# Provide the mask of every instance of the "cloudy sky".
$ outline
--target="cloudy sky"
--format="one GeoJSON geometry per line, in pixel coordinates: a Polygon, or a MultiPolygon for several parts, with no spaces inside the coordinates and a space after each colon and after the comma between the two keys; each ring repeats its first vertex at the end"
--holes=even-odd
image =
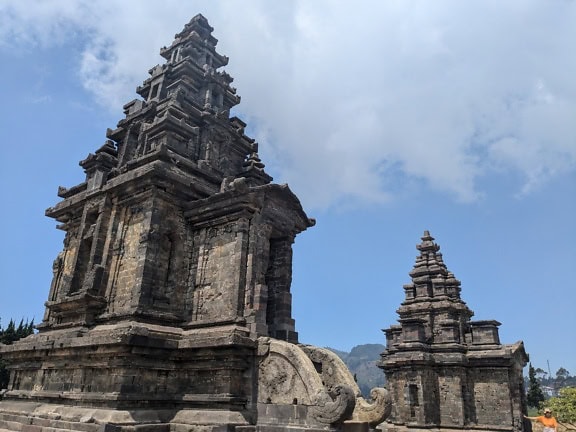
{"type": "Polygon", "coordinates": [[[248,133],[260,142],[260,155],[277,183],[288,183],[317,225],[298,237],[294,247],[293,310],[301,342],[347,350],[359,343],[385,343],[381,329],[396,323],[397,313],[423,231],[429,229],[441,247],[448,268],[462,281],[462,296],[478,319],[498,319],[502,343],[523,340],[535,366],[554,372],[561,366],[576,374],[576,226],[576,54],[576,2],[572,0],[441,1],[240,1],[4,0],[0,3],[0,74],[4,101],[0,104],[1,148],[0,192],[1,196],[0,319],[33,318],[40,322],[50,283],[52,261],[61,249],[63,236],[43,211],[57,202],[57,185],[72,186],[84,180],[78,162],[104,142],[106,128],[113,128],[122,116],[122,105],[137,97],[135,90],[152,66],[164,62],[159,53],[195,14],[202,13],[215,29],[219,52],[231,58],[226,68],[243,100],[234,112],[249,124],[248,133]]]}

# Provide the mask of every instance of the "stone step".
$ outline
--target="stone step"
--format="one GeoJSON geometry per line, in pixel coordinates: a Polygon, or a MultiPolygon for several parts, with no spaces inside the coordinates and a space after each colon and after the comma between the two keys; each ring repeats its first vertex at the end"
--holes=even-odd
{"type": "Polygon", "coordinates": [[[49,427],[45,427],[32,425],[23,425],[19,424],[16,428],[12,428],[8,429],[0,428],[0,432],[77,432],[74,430],[49,427]]]}
{"type": "Polygon", "coordinates": [[[4,430],[8,430],[12,432],[17,432],[21,431],[24,424],[21,423],[16,421],[7,420],[0,418],[0,431],[3,432],[4,430]]]}
{"type": "Polygon", "coordinates": [[[105,430],[104,426],[99,424],[91,423],[72,422],[58,419],[52,419],[36,417],[31,417],[5,413],[0,415],[0,428],[8,430],[12,432],[94,432],[100,432],[105,430]]]}
{"type": "MultiPolygon", "coordinates": [[[[12,414],[0,414],[0,432],[116,432],[122,430],[119,426],[90,423],[73,422],[56,419],[38,418],[34,418],[12,414]]],[[[148,425],[143,425],[127,426],[125,430],[137,432],[169,432],[171,427],[167,424],[152,424],[148,425]]],[[[186,432],[190,430],[188,426],[186,432]]]]}

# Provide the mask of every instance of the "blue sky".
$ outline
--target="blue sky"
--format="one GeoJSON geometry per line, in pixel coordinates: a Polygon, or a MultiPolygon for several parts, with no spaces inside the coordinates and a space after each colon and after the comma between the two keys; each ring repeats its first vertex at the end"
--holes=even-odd
{"type": "Polygon", "coordinates": [[[503,344],[523,340],[533,365],[554,372],[561,366],[576,374],[576,227],[573,221],[576,208],[576,61],[572,44],[576,37],[576,3],[572,1],[413,1],[359,1],[352,10],[347,2],[248,2],[170,1],[26,1],[7,0],[0,3],[0,72],[4,101],[0,106],[0,126],[3,133],[0,178],[2,243],[0,265],[0,313],[4,326],[9,318],[41,318],[50,283],[52,262],[62,247],[63,235],[43,211],[57,202],[57,185],[72,186],[84,180],[78,162],[104,143],[106,128],[113,128],[122,117],[122,105],[137,97],[134,90],[147,76],[148,69],[162,61],[158,53],[196,12],[204,14],[214,28],[220,52],[230,57],[229,71],[243,100],[235,112],[249,124],[249,133],[260,142],[260,155],[276,182],[289,184],[318,225],[299,235],[294,246],[293,311],[301,342],[347,350],[360,343],[385,343],[381,329],[396,323],[397,313],[423,231],[428,229],[441,247],[446,265],[462,283],[462,298],[475,313],[474,319],[495,319],[501,322],[500,335],[503,344]]]}

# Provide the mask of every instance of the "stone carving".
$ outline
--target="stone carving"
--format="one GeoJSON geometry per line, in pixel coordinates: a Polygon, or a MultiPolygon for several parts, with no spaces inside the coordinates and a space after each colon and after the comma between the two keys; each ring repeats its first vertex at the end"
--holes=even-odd
{"type": "Polygon", "coordinates": [[[384,388],[372,388],[370,394],[370,400],[368,401],[363,398],[357,398],[356,406],[352,417],[354,421],[368,423],[373,429],[380,424],[390,416],[392,409],[392,401],[389,392],[384,388]]]}
{"type": "MultiPolygon", "coordinates": [[[[306,418],[308,423],[328,425],[340,424],[348,420],[353,420],[357,401],[362,401],[364,408],[368,405],[360,396],[359,390],[350,373],[336,356],[330,351],[308,345],[296,345],[283,341],[260,337],[258,353],[261,359],[259,363],[258,401],[261,414],[260,419],[264,422],[273,422],[276,412],[270,405],[304,407],[304,412],[300,414],[300,418],[306,418]]],[[[297,422],[299,418],[296,414],[290,421],[297,422]]],[[[367,424],[369,420],[361,420],[367,424]]]]}
{"type": "Polygon", "coordinates": [[[303,345],[299,345],[313,363],[323,382],[326,387],[331,388],[340,385],[345,385],[353,390],[355,397],[361,397],[361,392],[352,375],[342,360],[333,352],[327,349],[317,347],[310,345],[303,345]]]}
{"type": "Polygon", "coordinates": [[[312,405],[314,400],[318,393],[324,390],[324,386],[311,361],[297,345],[278,340],[267,338],[260,338],[258,352],[262,359],[259,364],[259,388],[258,399],[264,403],[312,405]]]}
{"type": "Polygon", "coordinates": [[[223,192],[231,190],[235,190],[241,192],[245,192],[248,190],[248,186],[247,179],[243,177],[235,178],[227,178],[229,177],[223,179],[220,191],[223,192]]]}
{"type": "Polygon", "coordinates": [[[383,422],[390,415],[391,409],[391,400],[388,391],[382,388],[375,388],[371,390],[370,400],[366,400],[361,394],[360,390],[352,375],[342,360],[333,352],[327,349],[317,347],[310,345],[300,345],[301,348],[312,361],[322,380],[325,387],[329,389],[336,387],[340,385],[344,385],[352,391],[355,397],[355,407],[350,417],[351,420],[357,422],[368,423],[372,428],[383,422]]]}
{"type": "Polygon", "coordinates": [[[311,416],[320,423],[327,424],[334,424],[341,423],[350,418],[355,407],[356,399],[354,392],[351,388],[345,385],[338,385],[328,391],[324,390],[319,392],[313,399],[311,416]]]}

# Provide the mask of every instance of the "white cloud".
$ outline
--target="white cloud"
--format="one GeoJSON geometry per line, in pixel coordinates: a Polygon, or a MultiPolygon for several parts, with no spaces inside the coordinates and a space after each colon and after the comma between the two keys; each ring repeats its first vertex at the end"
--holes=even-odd
{"type": "Polygon", "coordinates": [[[28,1],[26,8],[17,0],[0,4],[0,47],[15,44],[22,47],[74,41],[82,45],[82,56],[78,60],[79,77],[101,106],[120,112],[121,105],[136,97],[134,90],[146,76],[146,70],[163,60],[158,55],[159,47],[170,44],[174,35],[195,13],[202,12],[214,27],[221,53],[230,57],[229,70],[243,99],[238,111],[252,126],[264,159],[279,181],[287,181],[309,207],[323,207],[347,200],[374,202],[389,200],[410,178],[464,202],[474,201],[486,193],[477,186],[481,177],[511,170],[525,179],[517,188],[524,195],[556,175],[576,168],[576,94],[573,83],[576,65],[570,42],[576,39],[576,3],[563,1],[479,1],[471,2],[449,1],[361,1],[353,6],[344,1],[284,2],[248,1],[193,2],[111,1],[28,1]]]}

